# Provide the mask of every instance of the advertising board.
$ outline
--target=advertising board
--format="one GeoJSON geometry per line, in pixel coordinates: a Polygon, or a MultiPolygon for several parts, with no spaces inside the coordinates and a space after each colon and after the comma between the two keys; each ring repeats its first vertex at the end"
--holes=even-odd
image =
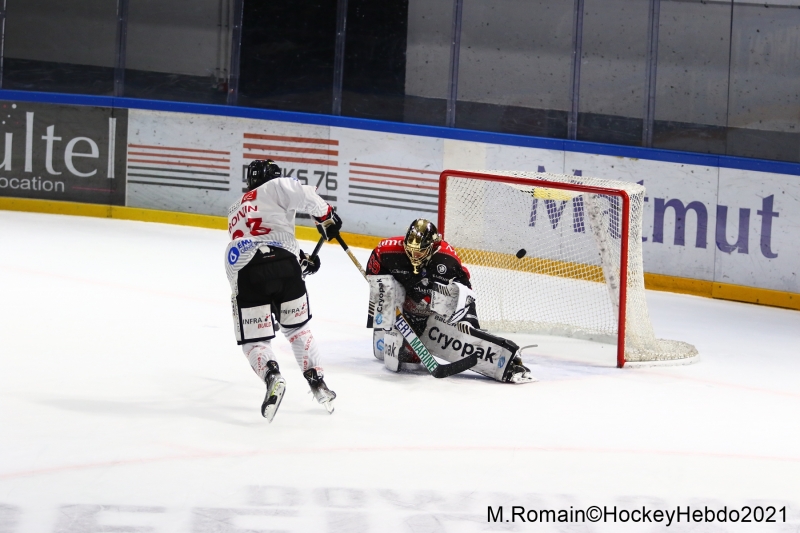
{"type": "MultiPolygon", "coordinates": [[[[703,164],[605,155],[563,149],[520,146],[318,124],[165,111],[5,101],[0,102],[0,197],[66,201],[225,217],[229,206],[244,192],[244,170],[253,159],[275,159],[285,175],[316,187],[321,196],[338,209],[349,233],[383,237],[401,235],[415,217],[438,218],[438,174],[445,169],[545,171],[642,183],[647,189],[642,235],[645,271],[652,275],[699,283],[704,294],[791,306],[800,298],[798,270],[800,251],[795,243],[800,233],[800,176],[703,164]],[[756,288],[763,292],[739,298],[729,287],[756,288]]],[[[308,215],[298,214],[298,225],[313,225],[308,215]]]]}
{"type": "Polygon", "coordinates": [[[26,102],[2,101],[0,105],[0,181],[0,196],[49,200],[58,200],[111,205],[124,205],[126,180],[124,163],[127,131],[128,109],[84,106],[56,105],[26,102]]]}

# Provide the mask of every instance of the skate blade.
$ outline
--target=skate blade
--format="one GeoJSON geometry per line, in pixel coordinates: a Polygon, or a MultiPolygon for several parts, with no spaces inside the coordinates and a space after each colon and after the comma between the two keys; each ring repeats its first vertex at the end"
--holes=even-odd
{"type": "Polygon", "coordinates": [[[322,402],[322,404],[330,415],[334,412],[334,407],[332,403],[332,400],[330,400],[322,402]]]}
{"type": "Polygon", "coordinates": [[[525,374],[512,375],[509,381],[510,383],[519,384],[537,382],[538,380],[534,377],[528,373],[523,373],[525,374]]]}
{"type": "Polygon", "coordinates": [[[267,404],[262,410],[262,414],[267,420],[270,424],[274,418],[282,400],[285,390],[285,381],[282,380],[277,382],[273,388],[272,393],[268,399],[267,404]]]}

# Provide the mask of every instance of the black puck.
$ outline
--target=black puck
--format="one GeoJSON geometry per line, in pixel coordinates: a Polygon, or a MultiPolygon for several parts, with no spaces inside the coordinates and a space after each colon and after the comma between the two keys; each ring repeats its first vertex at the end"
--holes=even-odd
{"type": "Polygon", "coordinates": [[[516,257],[519,259],[523,258],[526,254],[527,253],[525,249],[521,249],[516,253],[516,257]]]}

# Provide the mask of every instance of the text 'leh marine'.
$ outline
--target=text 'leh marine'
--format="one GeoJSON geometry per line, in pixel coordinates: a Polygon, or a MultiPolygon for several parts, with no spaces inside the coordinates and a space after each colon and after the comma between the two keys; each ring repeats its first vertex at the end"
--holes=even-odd
{"type": "Polygon", "coordinates": [[[444,241],[434,225],[426,219],[417,219],[411,225],[405,235],[382,240],[372,253],[367,265],[366,272],[370,287],[370,297],[368,327],[373,328],[373,349],[375,357],[383,361],[387,368],[398,372],[401,363],[419,363],[420,359],[398,330],[395,321],[395,308],[400,308],[406,320],[429,353],[452,363],[477,354],[478,362],[471,370],[501,382],[522,383],[535,381],[528,368],[524,366],[515,343],[480,330],[476,308],[475,294],[471,288],[469,273],[452,247],[444,241]]]}

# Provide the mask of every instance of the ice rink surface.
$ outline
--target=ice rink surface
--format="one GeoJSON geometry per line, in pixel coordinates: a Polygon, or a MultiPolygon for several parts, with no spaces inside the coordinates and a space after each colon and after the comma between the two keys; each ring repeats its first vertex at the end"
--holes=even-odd
{"type": "MultiPolygon", "coordinates": [[[[0,211],[0,533],[100,532],[401,532],[556,531],[560,532],[697,531],[800,532],[800,312],[651,291],[646,294],[657,336],[695,343],[703,360],[691,366],[620,370],[613,367],[615,347],[555,338],[509,336],[522,344],[539,343],[526,358],[539,382],[525,385],[500,384],[470,373],[436,381],[423,370],[393,374],[371,355],[371,331],[365,328],[368,286],[338,246],[323,246],[321,272],[307,279],[313,316],[311,326],[322,351],[327,383],[338,395],[333,416],[313,401],[284,337],[274,341],[288,389],[275,421],[268,425],[258,412],[265,391],[233,339],[229,291],[222,264],[227,232],[138,222],[0,211]],[[776,507],[775,523],[667,523],[594,523],[510,522],[513,505],[529,510],[585,510],[594,505],[620,511],[776,507]],[[505,506],[503,522],[488,522],[488,507],[505,506]]],[[[363,262],[370,251],[353,249],[363,262]]]]}

